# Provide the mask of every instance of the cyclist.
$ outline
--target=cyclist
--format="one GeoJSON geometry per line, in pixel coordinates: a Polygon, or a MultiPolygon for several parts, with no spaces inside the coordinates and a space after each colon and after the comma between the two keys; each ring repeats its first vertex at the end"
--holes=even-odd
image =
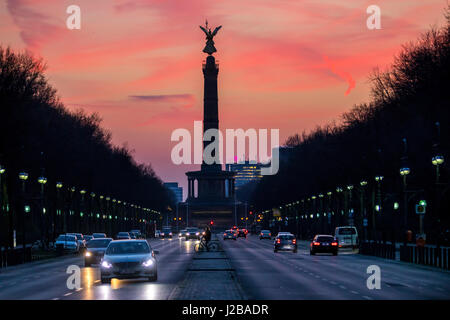
{"type": "Polygon", "coordinates": [[[206,226],[205,231],[203,237],[203,238],[205,245],[206,249],[209,250],[208,247],[209,242],[211,239],[211,232],[209,226],[206,226]]]}

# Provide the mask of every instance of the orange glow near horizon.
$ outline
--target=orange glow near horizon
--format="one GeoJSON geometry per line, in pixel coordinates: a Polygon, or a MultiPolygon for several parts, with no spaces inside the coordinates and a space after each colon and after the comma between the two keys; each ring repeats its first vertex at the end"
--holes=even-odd
{"type": "Polygon", "coordinates": [[[151,163],[158,176],[164,181],[178,181],[183,187],[186,196],[187,180],[183,173],[198,167],[171,164],[170,153],[174,144],[170,140],[171,131],[178,128],[193,129],[193,120],[202,120],[203,83],[202,62],[207,57],[202,51],[206,38],[199,28],[207,18],[211,27],[223,25],[214,41],[218,51],[215,55],[220,64],[219,81],[219,112],[220,128],[280,128],[280,144],[288,137],[334,120],[339,121],[339,116],[355,104],[370,101],[370,84],[367,79],[375,67],[384,69],[390,65],[403,44],[414,40],[431,26],[440,27],[444,22],[445,0],[374,1],[288,0],[234,0],[220,1],[198,0],[0,0],[0,23],[1,45],[10,46],[15,50],[28,50],[46,61],[48,78],[70,110],[82,108],[89,112],[98,112],[103,119],[103,126],[112,132],[114,143],[120,145],[127,142],[137,161],[151,163]],[[74,4],[81,8],[81,30],[66,29],[66,7],[74,4]],[[381,8],[381,30],[368,30],[366,8],[373,3],[381,8]]]}

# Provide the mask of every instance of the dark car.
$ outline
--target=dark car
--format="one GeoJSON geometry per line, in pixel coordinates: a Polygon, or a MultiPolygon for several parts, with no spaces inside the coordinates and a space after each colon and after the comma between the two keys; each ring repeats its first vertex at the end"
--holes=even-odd
{"type": "Polygon", "coordinates": [[[235,240],[237,239],[236,232],[232,230],[226,230],[223,235],[223,240],[225,240],[230,239],[235,240]]]}
{"type": "Polygon", "coordinates": [[[109,283],[112,278],[124,279],[137,278],[146,278],[150,281],[157,281],[157,264],[155,256],[158,252],[151,249],[146,240],[122,240],[120,241],[110,241],[100,265],[100,275],[102,283],[109,283]]]}
{"type": "Polygon", "coordinates": [[[106,234],[104,233],[93,233],[92,235],[94,239],[99,238],[107,238],[106,234]]]}
{"type": "Polygon", "coordinates": [[[84,239],[86,243],[87,244],[92,238],[93,240],[93,236],[91,235],[84,235],[84,239]]]}
{"type": "Polygon", "coordinates": [[[93,264],[99,264],[109,244],[112,240],[111,238],[99,238],[95,239],[91,239],[87,244],[87,246],[85,254],[85,267],[90,267],[92,263],[93,264]]]}
{"type": "Polygon", "coordinates": [[[162,238],[172,238],[173,236],[173,235],[172,231],[170,227],[163,227],[161,231],[160,236],[162,238]]]}
{"type": "Polygon", "coordinates": [[[199,240],[201,237],[201,233],[199,229],[195,227],[189,227],[186,229],[185,238],[186,240],[191,239],[199,240]]]}
{"type": "Polygon", "coordinates": [[[310,247],[310,253],[311,255],[315,255],[317,253],[332,253],[333,255],[337,255],[338,253],[338,243],[336,239],[332,236],[330,235],[316,235],[312,241],[310,247]]]}
{"type": "Polygon", "coordinates": [[[295,237],[291,234],[281,234],[276,237],[274,243],[274,251],[275,253],[279,251],[292,251],[297,254],[297,242],[295,237]]]}
{"type": "Polygon", "coordinates": [[[116,237],[116,240],[127,240],[131,239],[130,234],[127,232],[119,232],[116,237]]]}
{"type": "Polygon", "coordinates": [[[247,229],[243,228],[239,228],[237,231],[237,236],[240,237],[245,237],[245,238],[247,237],[247,233],[248,233],[247,229]]]}
{"type": "Polygon", "coordinates": [[[272,238],[270,230],[261,230],[259,238],[261,239],[259,240],[264,239],[270,239],[272,238]]]}

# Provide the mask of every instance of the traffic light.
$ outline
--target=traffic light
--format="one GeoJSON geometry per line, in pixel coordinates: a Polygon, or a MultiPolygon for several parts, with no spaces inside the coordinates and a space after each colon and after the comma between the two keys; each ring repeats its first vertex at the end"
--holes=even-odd
{"type": "Polygon", "coordinates": [[[214,221],[212,219],[210,222],[210,225],[213,225],[214,223],[214,221]]]}
{"type": "Polygon", "coordinates": [[[420,200],[418,204],[416,204],[416,214],[425,214],[426,212],[426,205],[427,205],[425,200],[420,200]]]}
{"type": "Polygon", "coordinates": [[[251,215],[254,213],[251,211],[248,213],[251,215]]]}

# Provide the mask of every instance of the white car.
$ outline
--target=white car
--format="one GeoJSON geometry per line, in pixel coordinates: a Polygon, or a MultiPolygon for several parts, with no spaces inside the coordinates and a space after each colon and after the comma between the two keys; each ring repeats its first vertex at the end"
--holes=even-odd
{"type": "Polygon", "coordinates": [[[358,233],[356,227],[352,226],[343,226],[341,227],[337,227],[335,230],[335,237],[338,242],[339,249],[340,248],[351,247],[354,249],[358,247],[358,233]]]}
{"type": "Polygon", "coordinates": [[[79,248],[82,249],[84,249],[86,247],[86,243],[82,234],[80,233],[69,233],[66,235],[74,235],[76,238],[79,244],[79,248]]]}
{"type": "Polygon", "coordinates": [[[61,248],[65,250],[75,252],[79,252],[80,247],[79,244],[75,235],[61,235],[56,239],[55,243],[55,247],[56,249],[61,248]]]}
{"type": "Polygon", "coordinates": [[[156,230],[155,233],[155,237],[158,238],[161,236],[161,231],[160,230],[156,230]]]}

